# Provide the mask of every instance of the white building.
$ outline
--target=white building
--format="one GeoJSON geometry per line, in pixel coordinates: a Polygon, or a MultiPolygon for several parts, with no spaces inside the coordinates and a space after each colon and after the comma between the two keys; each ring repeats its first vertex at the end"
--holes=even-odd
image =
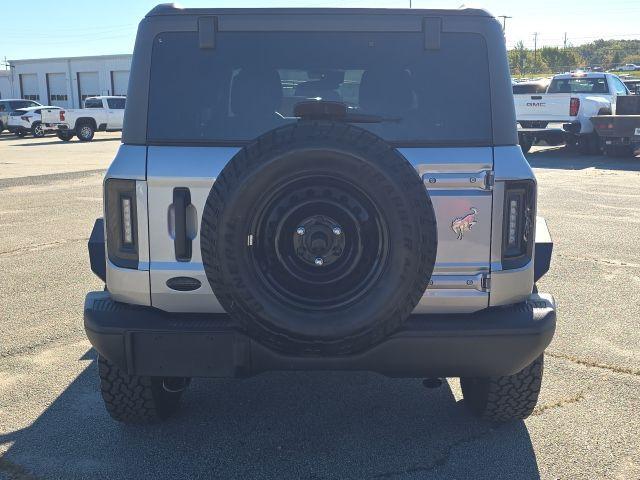
{"type": "Polygon", "coordinates": [[[0,99],[5,99],[11,97],[11,92],[10,71],[8,70],[0,70],[0,99]]]}
{"type": "Polygon", "coordinates": [[[1,93],[3,98],[21,98],[34,100],[46,105],[54,105],[69,108],[81,108],[84,99],[90,96],[101,95],[126,95],[127,91],[131,61],[131,55],[107,55],[97,56],[18,60],[10,60],[9,87],[9,92],[6,96],[3,89],[1,93]]]}

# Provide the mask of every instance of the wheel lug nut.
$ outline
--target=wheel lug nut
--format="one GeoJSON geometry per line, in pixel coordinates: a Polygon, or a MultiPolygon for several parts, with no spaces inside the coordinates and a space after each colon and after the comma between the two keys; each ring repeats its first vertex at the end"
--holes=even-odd
{"type": "Polygon", "coordinates": [[[296,233],[301,236],[305,234],[305,228],[301,226],[297,228],[296,233]]]}
{"type": "Polygon", "coordinates": [[[342,234],[342,231],[340,227],[338,226],[334,226],[332,230],[334,234],[334,235],[338,236],[342,234]]]}
{"type": "Polygon", "coordinates": [[[324,260],[320,257],[317,257],[314,262],[316,266],[322,266],[324,264],[324,260]]]}

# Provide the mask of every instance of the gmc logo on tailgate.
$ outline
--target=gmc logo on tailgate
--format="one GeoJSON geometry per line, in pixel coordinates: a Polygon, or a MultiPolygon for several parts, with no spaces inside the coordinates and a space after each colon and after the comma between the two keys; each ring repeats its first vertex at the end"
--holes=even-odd
{"type": "Polygon", "coordinates": [[[527,101],[526,106],[531,107],[544,107],[546,104],[546,102],[528,102],[527,101]]]}

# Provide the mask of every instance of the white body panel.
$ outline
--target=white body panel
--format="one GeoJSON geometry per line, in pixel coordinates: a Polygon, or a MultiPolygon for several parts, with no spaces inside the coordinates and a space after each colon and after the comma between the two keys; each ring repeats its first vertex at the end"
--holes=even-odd
{"type": "Polygon", "coordinates": [[[576,118],[569,115],[570,99],[571,97],[566,94],[517,94],[513,96],[516,110],[516,117],[518,121],[540,121],[563,122],[571,122],[576,118]]]}

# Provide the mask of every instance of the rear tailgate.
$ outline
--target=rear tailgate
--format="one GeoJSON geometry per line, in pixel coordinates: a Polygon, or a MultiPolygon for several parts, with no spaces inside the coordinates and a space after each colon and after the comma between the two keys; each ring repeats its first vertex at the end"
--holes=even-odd
{"type": "Polygon", "coordinates": [[[45,124],[57,124],[62,122],[61,116],[61,112],[64,112],[64,110],[56,109],[44,109],[44,107],[41,111],[41,122],[45,124]]]}
{"type": "Polygon", "coordinates": [[[516,118],[518,122],[523,121],[571,122],[574,119],[569,115],[570,109],[570,95],[562,94],[520,94],[514,96],[514,101],[516,112],[516,118]]]}

